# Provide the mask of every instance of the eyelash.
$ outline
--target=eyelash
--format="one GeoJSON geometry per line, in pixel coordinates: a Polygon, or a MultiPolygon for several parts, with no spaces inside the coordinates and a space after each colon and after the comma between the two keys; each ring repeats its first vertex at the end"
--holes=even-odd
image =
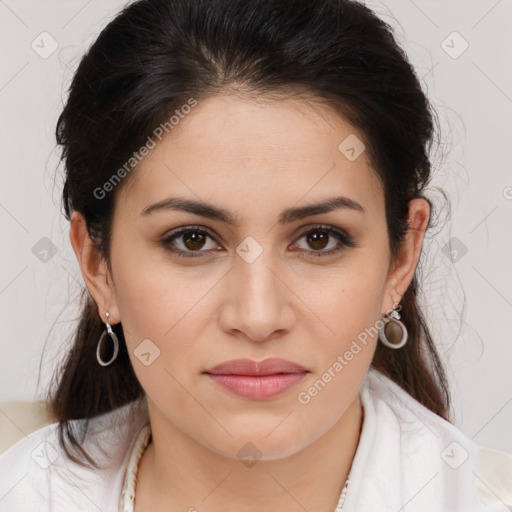
{"type": "MultiPolygon", "coordinates": [[[[338,253],[346,248],[354,248],[356,245],[352,238],[342,231],[321,223],[313,226],[301,234],[296,240],[299,240],[312,232],[320,231],[334,236],[341,244],[336,248],[326,251],[318,251],[302,249],[298,251],[301,257],[307,257],[300,253],[308,252],[313,257],[327,257],[338,253]]],[[[206,253],[210,251],[185,251],[175,248],[170,245],[173,240],[178,238],[184,234],[192,232],[198,232],[215,240],[215,238],[211,232],[203,227],[192,225],[176,229],[160,239],[160,242],[166,249],[180,257],[188,258],[193,257],[203,257],[200,253],[206,253]]]]}

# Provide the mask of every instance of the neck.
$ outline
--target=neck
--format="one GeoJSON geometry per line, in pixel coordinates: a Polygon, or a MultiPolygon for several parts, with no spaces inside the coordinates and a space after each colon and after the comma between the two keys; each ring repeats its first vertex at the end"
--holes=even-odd
{"type": "Polygon", "coordinates": [[[272,503],[272,511],[309,510],[333,512],[348,475],[358,445],[364,417],[364,412],[358,395],[333,427],[307,447],[287,457],[273,460],[260,460],[252,465],[243,465],[240,460],[226,457],[200,444],[170,423],[148,399],[148,410],[152,428],[152,439],[141,460],[137,477],[135,512],[144,510],[191,511],[218,512],[226,510],[226,503],[230,503],[230,508],[253,512],[264,510],[272,503]]]}

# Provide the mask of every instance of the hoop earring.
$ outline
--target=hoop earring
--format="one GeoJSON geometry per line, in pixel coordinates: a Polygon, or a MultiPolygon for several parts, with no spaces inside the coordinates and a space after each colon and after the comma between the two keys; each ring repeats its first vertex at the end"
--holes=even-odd
{"type": "Polygon", "coordinates": [[[106,331],[103,332],[100,337],[97,346],[96,354],[97,360],[100,365],[104,367],[110,365],[117,357],[119,349],[119,344],[117,335],[114,333],[108,320],[110,315],[106,311],[106,331]],[[113,344],[114,351],[111,359],[106,362],[101,359],[100,352],[101,345],[103,338],[107,333],[111,337],[113,344]]]}
{"type": "Polygon", "coordinates": [[[383,344],[389,348],[394,349],[398,349],[402,347],[407,343],[408,337],[408,333],[406,327],[402,321],[400,321],[400,314],[395,309],[388,315],[380,315],[379,335],[379,339],[383,344]],[[391,322],[391,330],[396,332],[398,327],[401,332],[401,339],[397,342],[393,342],[389,340],[385,332],[387,327],[391,322]]]}

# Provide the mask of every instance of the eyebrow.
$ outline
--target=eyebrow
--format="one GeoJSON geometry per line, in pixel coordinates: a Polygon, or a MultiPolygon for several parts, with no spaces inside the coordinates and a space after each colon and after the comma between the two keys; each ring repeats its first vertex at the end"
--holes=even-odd
{"type": "MultiPolygon", "coordinates": [[[[238,224],[238,217],[228,210],[214,206],[205,202],[176,197],[171,197],[150,205],[144,208],[140,215],[145,216],[158,211],[167,210],[171,210],[184,211],[232,225],[238,224]]],[[[357,202],[347,197],[341,196],[336,196],[317,203],[299,207],[295,207],[284,210],[280,215],[278,220],[279,224],[285,224],[311,216],[327,213],[339,209],[346,209],[355,211],[365,214],[363,206],[357,202]]]]}

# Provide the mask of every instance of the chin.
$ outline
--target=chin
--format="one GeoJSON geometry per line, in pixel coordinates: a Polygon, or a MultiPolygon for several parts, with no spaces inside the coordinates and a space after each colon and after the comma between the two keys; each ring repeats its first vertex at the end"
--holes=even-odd
{"type": "Polygon", "coordinates": [[[290,429],[283,429],[277,434],[276,423],[270,428],[265,428],[263,432],[254,430],[252,433],[246,429],[242,431],[237,435],[233,430],[228,428],[233,437],[222,436],[218,443],[214,446],[209,442],[208,447],[220,455],[230,458],[238,459],[242,462],[246,462],[248,468],[257,461],[269,461],[283,459],[291,456],[305,448],[315,440],[313,439],[309,440],[305,438],[303,428],[298,431],[291,432],[290,429]]]}

